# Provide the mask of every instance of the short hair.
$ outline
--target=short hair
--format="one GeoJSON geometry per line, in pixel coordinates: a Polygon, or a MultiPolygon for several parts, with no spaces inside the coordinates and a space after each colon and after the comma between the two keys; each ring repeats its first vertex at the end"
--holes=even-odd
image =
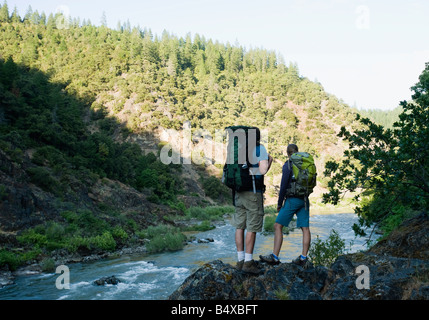
{"type": "Polygon", "coordinates": [[[294,153],[298,152],[298,146],[294,144],[289,144],[287,148],[287,152],[289,156],[290,155],[294,153]]]}

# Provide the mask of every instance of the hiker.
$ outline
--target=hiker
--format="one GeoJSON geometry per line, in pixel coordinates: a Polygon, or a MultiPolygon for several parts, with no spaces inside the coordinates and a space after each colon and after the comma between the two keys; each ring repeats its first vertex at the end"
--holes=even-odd
{"type": "MultiPolygon", "coordinates": [[[[287,154],[290,159],[284,163],[283,172],[278,200],[277,209],[278,215],[274,227],[275,232],[273,253],[265,256],[260,256],[260,259],[265,262],[275,265],[280,263],[279,256],[283,241],[283,227],[288,226],[295,213],[297,217],[297,227],[301,228],[303,234],[302,249],[302,254],[292,262],[305,268],[307,268],[309,264],[309,260],[307,256],[309,250],[311,239],[311,235],[309,225],[309,205],[308,194],[298,194],[293,191],[297,189],[295,184],[291,158],[293,154],[298,153],[298,147],[294,144],[290,144],[287,148],[287,154]]],[[[314,186],[315,184],[315,175],[314,177],[314,186]]]]}
{"type": "Polygon", "coordinates": [[[273,159],[267,152],[266,148],[260,144],[260,133],[258,128],[256,146],[249,161],[251,165],[249,172],[254,178],[252,187],[245,191],[234,191],[234,200],[236,211],[232,220],[232,225],[236,228],[235,237],[237,252],[237,269],[250,273],[257,274],[261,271],[258,267],[253,259],[253,253],[257,233],[262,231],[264,213],[263,200],[263,194],[265,190],[264,181],[264,176],[270,169],[273,159]]]}

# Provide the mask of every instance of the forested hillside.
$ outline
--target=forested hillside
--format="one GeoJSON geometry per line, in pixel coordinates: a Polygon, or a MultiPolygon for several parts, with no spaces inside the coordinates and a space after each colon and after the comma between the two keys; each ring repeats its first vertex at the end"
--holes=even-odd
{"type": "Polygon", "coordinates": [[[393,128],[393,124],[399,120],[399,116],[403,111],[403,107],[399,106],[392,110],[370,109],[369,110],[363,109],[358,110],[356,111],[364,117],[366,117],[370,119],[376,123],[383,126],[383,127],[392,129],[393,128]]]}
{"type": "MultiPolygon", "coordinates": [[[[302,151],[312,152],[317,158],[319,187],[312,199],[317,202],[328,182],[322,175],[326,161],[341,159],[346,144],[337,137],[342,126],[353,131],[363,126],[355,118],[356,113],[336,97],[325,92],[321,84],[310,81],[299,73],[298,67],[293,64],[286,65],[282,57],[263,49],[246,49],[238,45],[224,44],[196,35],[182,38],[167,32],[156,36],[149,30],[126,25],[114,30],[77,19],[68,19],[60,14],[47,16],[31,10],[22,18],[17,11],[10,13],[6,3],[0,9],[0,186],[1,236],[5,243],[14,244],[17,231],[52,221],[66,222],[70,225],[99,225],[86,235],[73,233],[72,248],[89,247],[88,240],[102,224],[107,232],[89,239],[109,245],[127,239],[141,227],[157,223],[170,212],[182,214],[193,205],[203,206],[212,203],[230,203],[230,194],[220,182],[221,165],[210,160],[202,165],[167,165],[159,161],[159,150],[165,143],[161,133],[167,129],[182,130],[185,121],[190,121],[192,130],[205,130],[211,134],[228,126],[240,124],[253,125],[267,131],[267,148],[276,160],[267,178],[267,199],[275,199],[288,143],[296,143],[302,151]]],[[[41,239],[37,231],[21,241],[33,244],[41,239]]],[[[71,230],[53,223],[52,234],[57,235],[71,230]]]]}
{"type": "MultiPolygon", "coordinates": [[[[214,42],[198,35],[179,38],[166,32],[156,37],[147,29],[124,27],[113,31],[104,26],[97,27],[77,19],[69,21],[64,29],[64,18],[60,14],[48,16],[29,11],[23,19],[15,12],[11,15],[7,14],[3,5],[0,51],[6,69],[13,65],[46,75],[46,83],[58,86],[57,94],[74,98],[75,103],[58,102],[51,91],[43,103],[27,102],[28,113],[6,109],[3,116],[3,133],[17,132],[25,143],[19,147],[23,150],[34,148],[38,156],[40,147],[53,146],[62,156],[75,150],[88,153],[81,158],[94,159],[72,167],[85,167],[96,173],[128,183],[137,188],[146,186],[138,183],[135,163],[118,165],[131,159],[122,152],[114,149],[127,147],[103,139],[108,136],[122,142],[131,134],[152,133],[158,127],[181,129],[184,122],[190,119],[192,128],[201,128],[213,132],[234,124],[256,125],[262,129],[268,128],[269,148],[274,157],[282,161],[285,146],[294,141],[301,149],[315,153],[322,163],[329,157],[336,157],[338,140],[336,135],[341,125],[350,126],[355,118],[354,113],[335,97],[326,93],[321,84],[312,82],[300,75],[297,66],[285,64],[275,53],[260,49],[246,50],[242,47],[214,42]],[[92,147],[71,146],[74,140],[86,143],[77,136],[86,130],[92,147]],[[39,132],[49,128],[48,132],[30,133],[35,130],[30,126],[39,126],[39,132]],[[19,125],[14,119],[27,119],[27,124],[19,125]],[[71,131],[72,138],[64,136],[67,130],[71,131]],[[32,109],[42,108],[44,115],[32,109]]],[[[38,90],[40,77],[18,81],[5,71],[6,94],[17,102],[11,103],[16,110],[23,101],[25,86],[38,90]]]]}

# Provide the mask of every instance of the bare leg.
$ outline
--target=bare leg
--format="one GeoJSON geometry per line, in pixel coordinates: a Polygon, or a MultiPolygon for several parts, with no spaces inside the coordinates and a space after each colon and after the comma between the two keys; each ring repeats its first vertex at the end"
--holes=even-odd
{"type": "Polygon", "coordinates": [[[303,256],[307,256],[310,247],[311,239],[311,235],[309,227],[302,227],[303,237],[303,243],[302,254],[303,256]]]}
{"type": "Polygon", "coordinates": [[[237,251],[244,251],[244,230],[242,229],[236,229],[235,238],[236,245],[237,249],[237,251]]]}
{"type": "Polygon", "coordinates": [[[283,230],[283,225],[276,223],[274,225],[275,234],[274,237],[274,244],[273,253],[278,257],[282,246],[283,240],[283,235],[282,228],[283,230]]]}
{"type": "Polygon", "coordinates": [[[254,247],[256,238],[256,234],[255,232],[251,232],[247,231],[246,236],[246,248],[245,252],[251,254],[253,254],[254,247]]]}

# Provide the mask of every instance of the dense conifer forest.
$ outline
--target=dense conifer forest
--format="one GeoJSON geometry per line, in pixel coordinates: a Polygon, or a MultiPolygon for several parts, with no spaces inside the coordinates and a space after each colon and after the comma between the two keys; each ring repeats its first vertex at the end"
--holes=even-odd
{"type": "MultiPolygon", "coordinates": [[[[65,161],[73,169],[85,169],[98,175],[120,180],[137,188],[149,186],[140,175],[152,160],[140,155],[133,145],[119,143],[113,137],[124,137],[131,133],[151,132],[158,127],[180,130],[186,120],[191,120],[192,129],[200,128],[213,132],[234,124],[247,124],[269,129],[270,153],[284,161],[284,147],[291,142],[297,143],[303,149],[320,155],[326,144],[335,145],[338,139],[333,128],[342,125],[350,126],[354,121],[355,113],[337,98],[325,92],[321,84],[310,81],[299,74],[298,66],[291,64],[286,66],[282,58],[264,49],[247,50],[239,46],[214,42],[199,35],[180,38],[165,31],[161,36],[153,35],[150,30],[121,26],[116,30],[65,17],[60,14],[46,16],[30,9],[23,18],[15,11],[10,14],[6,4],[1,7],[1,21],[2,97],[4,105],[1,115],[3,149],[34,150],[36,164],[62,165],[65,161]],[[120,122],[117,117],[125,114],[125,121],[120,122]],[[127,104],[132,104],[132,110],[126,108],[127,104]]],[[[163,199],[178,189],[172,186],[178,183],[171,175],[167,182],[156,188],[163,199]]],[[[159,174],[170,169],[153,169],[159,174]]]]}

